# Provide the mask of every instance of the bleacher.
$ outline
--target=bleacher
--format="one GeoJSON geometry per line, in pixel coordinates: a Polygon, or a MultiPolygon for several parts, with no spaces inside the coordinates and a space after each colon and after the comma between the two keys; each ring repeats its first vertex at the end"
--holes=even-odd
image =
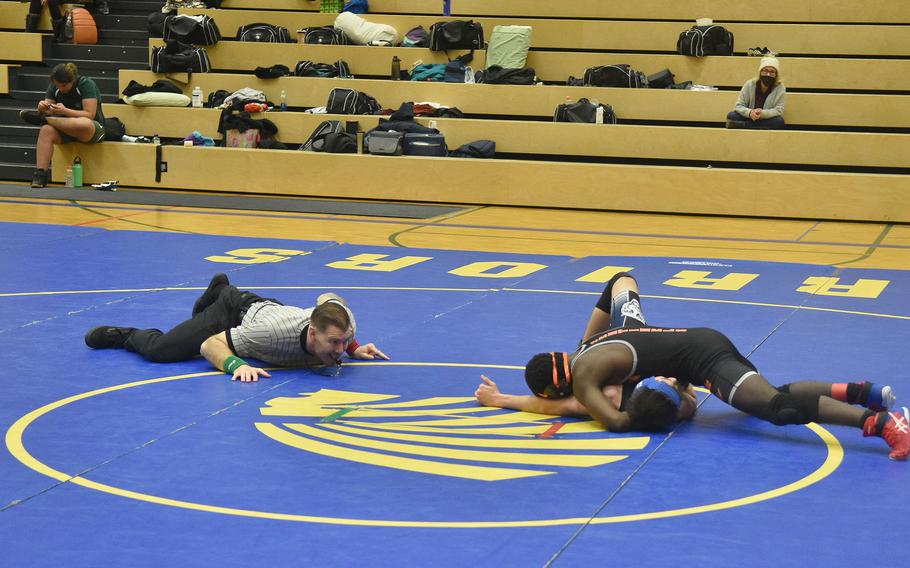
{"type": "MultiPolygon", "coordinates": [[[[288,148],[296,148],[322,120],[357,121],[360,133],[373,128],[381,117],[369,115],[313,115],[301,111],[324,105],[332,88],[345,87],[364,91],[392,110],[405,101],[434,101],[463,110],[465,118],[418,119],[423,125],[434,119],[451,149],[471,140],[496,140],[496,160],[314,153],[282,150],[164,146],[160,155],[167,171],[159,171],[155,146],[143,144],[64,145],[55,149],[53,181],[62,181],[65,167],[78,153],[86,165],[87,182],[117,178],[125,186],[264,194],[707,214],[910,222],[910,50],[910,4],[883,0],[859,3],[842,1],[766,2],[758,13],[775,21],[757,21],[754,2],[701,0],[554,3],[548,0],[453,0],[451,18],[440,16],[442,2],[418,0],[371,0],[367,21],[392,25],[400,32],[446,19],[473,19],[483,24],[487,40],[494,25],[530,25],[534,29],[528,63],[545,85],[526,86],[389,81],[391,57],[399,56],[403,70],[416,62],[446,62],[446,54],[417,48],[240,43],[232,39],[240,25],[264,21],[295,29],[332,24],[336,15],[319,13],[319,3],[305,0],[224,0],[221,9],[184,10],[181,14],[207,14],[216,21],[225,39],[207,49],[213,68],[211,73],[158,75],[148,71],[120,70],[120,90],[133,80],[146,85],[168,77],[189,93],[197,85],[206,93],[249,87],[263,91],[272,102],[285,90],[290,111],[253,115],[273,120],[288,148]],[[722,126],[744,80],[757,74],[758,58],[744,54],[752,46],[767,46],[781,53],[782,77],[787,86],[786,131],[727,130],[722,126]],[[719,90],[626,89],[566,86],[568,76],[580,77],[588,66],[623,63],[650,74],[668,67],[680,81],[713,86],[719,90]],[[734,56],[696,58],[675,54],[676,37],[699,17],[708,16],[735,34],[734,56]],[[257,79],[251,70],[280,63],[292,68],[303,58],[321,62],[347,61],[356,79],[302,78],[257,79]],[[584,97],[613,105],[620,122],[616,125],[553,123],[556,105],[584,97]]],[[[181,139],[194,130],[216,139],[220,110],[105,104],[105,116],[121,118],[129,134],[181,139]]],[[[471,66],[484,68],[485,51],[478,50],[471,66]]],[[[0,36],[0,46],[26,44],[0,36]]],[[[163,43],[151,38],[149,50],[163,43]]]]}

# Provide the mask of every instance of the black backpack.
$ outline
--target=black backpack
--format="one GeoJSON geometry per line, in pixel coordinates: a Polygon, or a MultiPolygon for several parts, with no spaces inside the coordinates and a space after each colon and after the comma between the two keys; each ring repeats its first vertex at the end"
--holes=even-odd
{"type": "Polygon", "coordinates": [[[258,42],[275,43],[294,43],[290,36],[287,28],[266,23],[254,23],[241,26],[238,30],[236,39],[239,41],[258,42]]]}
{"type": "Polygon", "coordinates": [[[195,48],[191,45],[182,43],[175,40],[169,40],[164,47],[156,47],[152,49],[150,66],[153,73],[190,72],[209,72],[211,68],[210,60],[204,48],[195,48]]]}
{"type": "Polygon", "coordinates": [[[302,77],[317,77],[332,78],[336,77],[343,78],[353,78],[348,65],[344,60],[340,60],[335,64],[318,63],[308,60],[303,60],[296,63],[294,75],[302,77]]]}
{"type": "Polygon", "coordinates": [[[431,26],[429,34],[429,46],[431,51],[445,51],[451,49],[483,49],[485,43],[482,25],[471,20],[453,20],[455,21],[437,22],[431,26]]]}
{"type": "Polygon", "coordinates": [[[344,128],[341,121],[333,120],[328,120],[320,123],[303,144],[297,149],[304,151],[325,152],[325,139],[329,134],[340,133],[344,133],[344,128]]]}
{"type": "Polygon", "coordinates": [[[586,69],[583,80],[584,85],[588,86],[607,87],[634,88],[644,88],[648,86],[647,78],[644,73],[633,70],[629,65],[623,64],[616,65],[598,66],[586,69]]]}
{"type": "Polygon", "coordinates": [[[585,97],[574,103],[567,103],[558,105],[554,115],[554,122],[591,123],[597,123],[597,108],[602,109],[603,120],[603,124],[616,124],[617,120],[614,111],[610,105],[592,103],[585,97]]]}
{"type": "Polygon", "coordinates": [[[497,65],[493,65],[485,70],[478,72],[475,76],[476,83],[495,84],[526,85],[531,85],[537,83],[536,73],[534,69],[529,67],[519,68],[503,68],[497,65]]]}
{"type": "Polygon", "coordinates": [[[668,69],[664,69],[657,73],[647,76],[647,83],[649,88],[659,88],[657,89],[667,88],[674,84],[675,80],[675,75],[668,69]]]}
{"type": "Polygon", "coordinates": [[[163,40],[175,39],[184,43],[196,45],[215,45],[222,37],[219,29],[214,20],[209,16],[195,16],[174,15],[165,17],[163,27],[163,40]]]}
{"type": "Polygon", "coordinates": [[[733,34],[720,25],[711,25],[709,26],[695,26],[680,33],[677,45],[677,52],[684,55],[697,56],[717,55],[726,56],[733,55],[734,38],[733,34]]]}
{"type": "Polygon", "coordinates": [[[376,99],[365,93],[351,89],[343,88],[334,88],[330,93],[326,107],[327,114],[374,114],[382,108],[376,99]]]}
{"type": "Polygon", "coordinates": [[[303,43],[308,44],[339,45],[348,45],[350,42],[346,35],[339,29],[332,26],[324,26],[320,27],[310,27],[299,30],[298,33],[304,33],[303,43]]]}

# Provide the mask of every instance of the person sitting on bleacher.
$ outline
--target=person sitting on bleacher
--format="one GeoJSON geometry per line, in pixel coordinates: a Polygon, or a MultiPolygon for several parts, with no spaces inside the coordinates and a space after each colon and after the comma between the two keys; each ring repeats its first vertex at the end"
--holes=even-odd
{"type": "Polygon", "coordinates": [[[26,20],[26,31],[30,33],[37,33],[43,7],[47,5],[52,24],[54,40],[63,40],[63,35],[64,17],[60,9],[60,0],[31,0],[28,14],[26,20]]]}
{"type": "Polygon", "coordinates": [[[31,186],[35,188],[46,187],[49,181],[49,168],[55,144],[77,141],[89,143],[97,143],[103,141],[105,133],[100,90],[92,79],[78,74],[77,66],[72,63],[60,63],[53,68],[50,75],[51,84],[47,90],[46,97],[37,103],[37,111],[25,110],[20,112],[20,118],[27,123],[40,127],[36,150],[37,162],[31,186]]]}
{"type": "Polygon", "coordinates": [[[726,128],[781,129],[786,125],[783,117],[786,91],[785,87],[781,81],[779,59],[772,57],[763,57],[760,62],[758,79],[747,80],[740,92],[735,108],[727,115],[726,128]]]}

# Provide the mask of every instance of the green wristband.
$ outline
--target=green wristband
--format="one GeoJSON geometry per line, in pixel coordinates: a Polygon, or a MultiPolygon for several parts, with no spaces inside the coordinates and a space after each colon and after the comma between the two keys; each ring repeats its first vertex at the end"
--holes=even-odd
{"type": "Polygon", "coordinates": [[[231,355],[226,358],[223,363],[223,368],[225,372],[233,375],[233,373],[241,366],[249,364],[244,360],[234,355],[231,355]]]}

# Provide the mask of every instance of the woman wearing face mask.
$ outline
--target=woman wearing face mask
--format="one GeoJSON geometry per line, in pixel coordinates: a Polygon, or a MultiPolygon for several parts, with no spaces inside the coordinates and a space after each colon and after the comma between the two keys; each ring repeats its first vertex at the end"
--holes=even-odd
{"type": "Polygon", "coordinates": [[[782,129],[786,125],[783,118],[786,90],[780,78],[780,67],[778,59],[773,57],[763,57],[760,62],[758,79],[747,80],[740,92],[735,108],[727,115],[726,128],[782,129]]]}

